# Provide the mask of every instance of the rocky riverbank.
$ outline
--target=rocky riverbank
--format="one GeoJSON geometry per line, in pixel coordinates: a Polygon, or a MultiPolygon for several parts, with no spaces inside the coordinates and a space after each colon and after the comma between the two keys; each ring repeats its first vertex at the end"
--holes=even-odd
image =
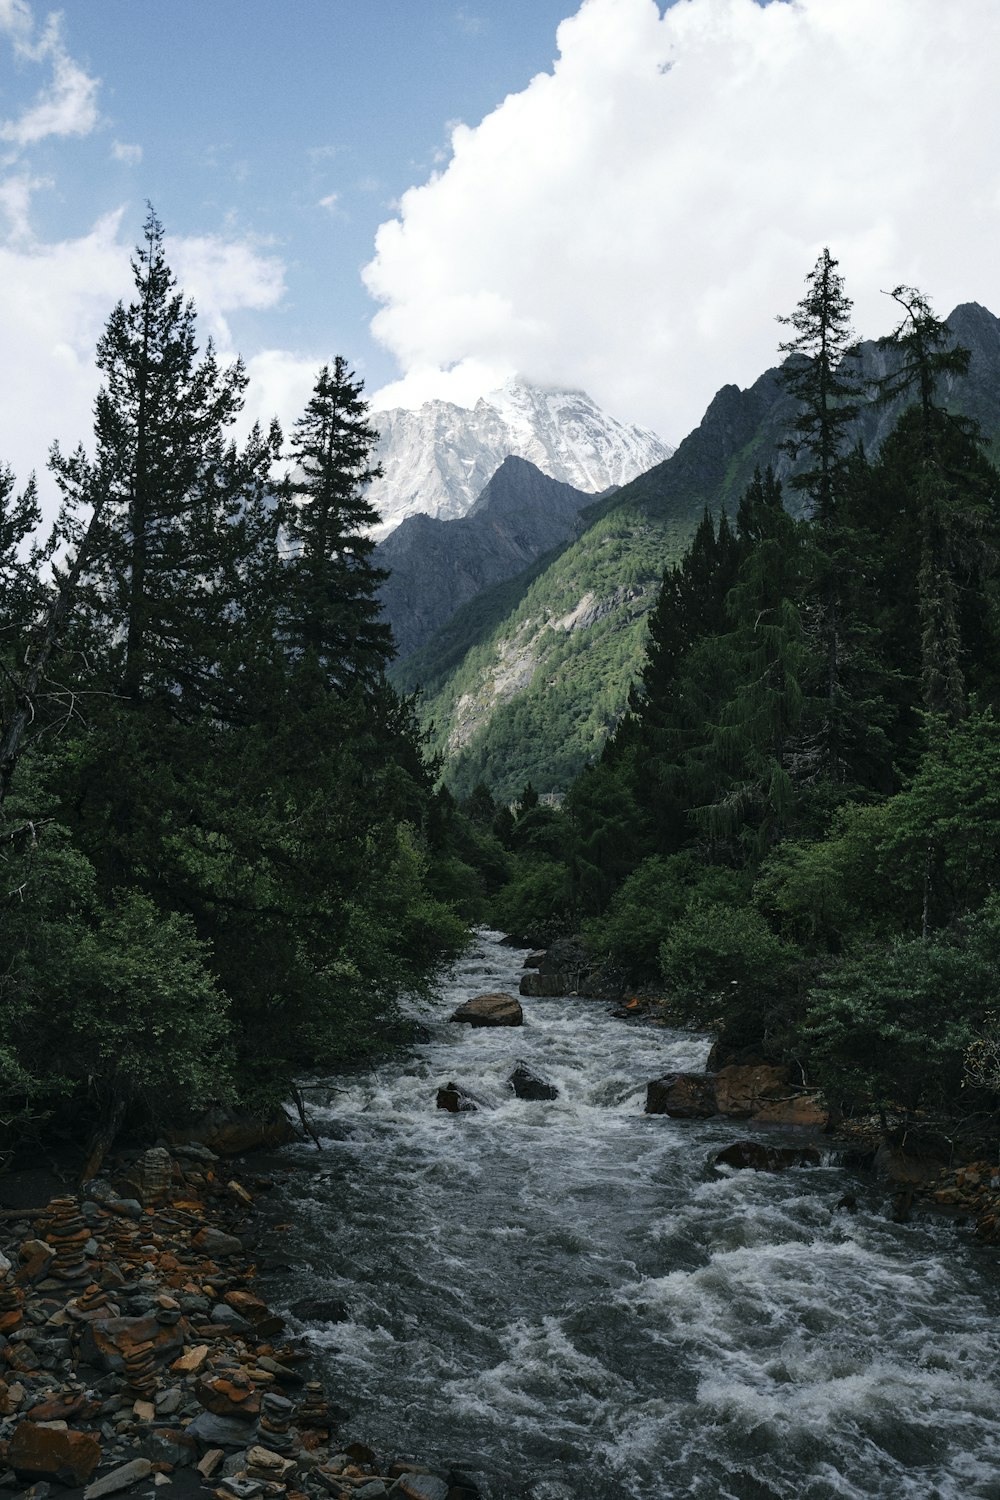
{"type": "Polygon", "coordinates": [[[36,1500],[57,1495],[94,1500],[115,1495],[186,1497],[208,1493],[220,1500],[386,1500],[474,1500],[478,1490],[464,1474],[433,1474],[406,1460],[385,1461],[341,1431],[335,1397],[311,1376],[309,1350],[255,1292],[260,1201],[274,1180],[252,1170],[238,1174],[203,1144],[148,1149],[77,1193],[63,1192],[41,1207],[4,1209],[0,1232],[0,1491],[36,1500]]]}

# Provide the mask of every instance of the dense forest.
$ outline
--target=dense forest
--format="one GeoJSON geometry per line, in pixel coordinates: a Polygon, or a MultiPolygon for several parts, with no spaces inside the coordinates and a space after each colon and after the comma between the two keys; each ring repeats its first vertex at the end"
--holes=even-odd
{"type": "Polygon", "coordinates": [[[8,469],[0,476],[0,800],[0,933],[0,1117],[5,1148],[38,1138],[90,1140],[95,1162],[122,1125],[150,1132],[217,1102],[264,1113],[278,1105],[302,1069],[328,1066],[403,1034],[394,1000],[465,943],[465,923],[432,894],[437,797],[410,701],[397,696],[384,677],[393,646],[374,597],[380,579],[365,529],[375,518],[364,497],[375,439],[359,385],[342,357],[323,369],[286,445],[276,425],[237,444],[231,434],[247,380],[241,363],[222,366],[209,343],[199,352],[194,307],[179,291],[164,255],[162,228],[151,210],[133,264],[135,299],[112,310],[96,352],[101,377],[91,450],[53,448],[49,464],[63,500],[56,526],[43,532],[34,481],[20,490],[8,469]]]}
{"type": "Polygon", "coordinates": [[[1000,480],[977,424],[947,408],[941,386],[969,361],[921,292],[898,286],[899,326],[884,340],[886,372],[873,391],[858,378],[848,298],[834,258],[823,252],[790,318],[782,375],[799,412],[785,446],[798,461],[786,495],[771,469],[755,475],[733,516],[705,516],[683,561],[668,568],[650,622],[645,666],[626,713],[598,761],[576,778],[561,808],[543,805],[529,785],[511,814],[482,785],[460,805],[466,817],[506,855],[508,879],[491,901],[497,924],[535,942],[582,929],[594,957],[620,985],[662,988],[677,1018],[721,1031],[721,1055],[790,1058],[843,1105],[992,1108],[1000,1081],[1000,905],[995,894],[1000,838],[1000,728],[996,716],[1000,659],[1000,480]],[[903,412],[873,458],[846,437],[860,402],[899,402],[903,412]]]}
{"type": "MultiPolygon", "coordinates": [[[[293,1092],[296,1078],[406,1039],[398,996],[426,983],[481,919],[534,943],[581,931],[609,986],[662,990],[676,1020],[719,1030],[724,1054],[790,1058],[843,1105],[990,1108],[1000,1084],[998,841],[1000,802],[1000,480],[977,424],[948,407],[941,388],[969,359],[919,291],[896,288],[900,316],[876,390],[859,377],[848,300],[834,258],[823,252],[787,325],[782,376],[797,413],[784,445],[796,464],[784,492],[772,469],[757,472],[732,515],[706,513],[686,554],[667,567],[649,623],[645,667],[618,728],[557,809],[526,786],[512,807],[485,785],[447,789],[417,723],[414,701],[388,683],[392,636],[380,619],[366,488],[376,439],[358,382],[342,357],[323,369],[287,441],[276,426],[233,441],[246,375],[197,346],[195,313],[165,263],[162,228],[151,211],[133,262],[135,300],[112,311],[96,354],[101,377],[91,451],[52,449],[50,466],[63,500],[56,525],[43,530],[34,483],[0,475],[0,920],[5,958],[0,983],[0,1112],[5,1150],[39,1138],[87,1140],[95,1161],[122,1126],[150,1133],[220,1101],[266,1116],[293,1092]],[[903,409],[874,457],[848,436],[860,403],[903,409]]],[[[567,703],[585,729],[606,704],[567,703]]]]}

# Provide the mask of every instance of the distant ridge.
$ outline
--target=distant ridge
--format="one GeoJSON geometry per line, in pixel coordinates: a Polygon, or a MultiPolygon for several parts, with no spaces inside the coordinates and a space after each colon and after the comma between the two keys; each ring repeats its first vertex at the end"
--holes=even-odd
{"type": "Polygon", "coordinates": [[[494,584],[514,576],[544,554],[582,531],[581,511],[594,497],[548,477],[529,461],[512,456],[505,459],[466,515],[451,521],[420,514],[409,515],[376,549],[374,563],[391,574],[379,591],[384,615],[392,627],[400,656],[411,654],[445,623],[460,606],[494,584]]]}

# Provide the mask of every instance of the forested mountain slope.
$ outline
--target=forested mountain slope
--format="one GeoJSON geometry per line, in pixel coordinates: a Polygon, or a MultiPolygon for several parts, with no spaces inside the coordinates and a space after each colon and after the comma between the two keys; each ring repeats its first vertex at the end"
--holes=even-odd
{"type": "MultiPolygon", "coordinates": [[[[392,669],[397,687],[423,689],[423,717],[432,728],[432,745],[446,756],[446,780],[461,795],[483,780],[501,797],[513,797],[529,779],[542,792],[561,792],[582,766],[600,750],[609,728],[622,713],[642,659],[645,619],[656,598],[664,568],[681,557],[705,508],[733,512],[756,467],[771,466],[782,477],[794,467],[783,448],[796,407],[772,368],[746,390],[727,384],[714,398],[700,424],[668,459],[587,512],[589,529],[543,568],[538,565],[462,610],[424,648],[392,669]]],[[[977,419],[993,442],[1000,433],[1000,320],[978,304],[962,304],[946,321],[973,356],[967,376],[949,376],[942,391],[951,406],[977,419]]],[[[898,415],[898,405],[880,406],[871,401],[859,413],[852,436],[871,453],[877,450],[898,415]]],[[[859,372],[867,380],[885,373],[890,354],[868,341],[858,347],[859,372]]],[[[791,505],[799,503],[795,490],[785,490],[791,505]]]]}
{"type": "Polygon", "coordinates": [[[525,459],[508,456],[465,516],[448,522],[426,514],[411,514],[375,549],[374,562],[390,574],[379,588],[379,599],[401,655],[413,653],[462,606],[489,586],[520,573],[538,558],[575,537],[582,529],[581,511],[593,502],[593,496],[553,479],[525,459]]]}

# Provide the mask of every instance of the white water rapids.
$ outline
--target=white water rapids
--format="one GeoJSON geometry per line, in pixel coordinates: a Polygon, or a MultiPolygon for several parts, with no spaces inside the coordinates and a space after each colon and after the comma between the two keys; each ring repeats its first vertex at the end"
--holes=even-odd
{"type": "Polygon", "coordinates": [[[964,1500],[1000,1496],[1000,1294],[995,1258],[947,1220],[888,1221],[884,1188],[830,1165],[772,1174],[710,1169],[708,1158],[749,1129],[733,1121],[685,1122],[643,1115],[646,1082],[669,1071],[704,1066],[704,1040],[612,1020],[600,1002],[526,999],[523,1028],[479,1029],[447,1023],[454,1006],[477,992],[517,989],[524,954],[482,934],[445,982],[427,1023],[430,1039],[400,1061],[331,1080],[313,1115],[326,1149],[291,1148],[298,1166],[281,1191],[298,1264],[270,1294],[288,1306],[305,1297],[341,1299],[349,1321],[307,1327],[333,1391],[351,1413],[344,1429],[382,1452],[470,1470],[490,1500],[774,1500],[964,1500]],[[518,1060],[560,1088],[557,1101],[528,1103],[513,1098],[506,1081],[518,1060]],[[434,1108],[437,1088],[452,1079],[497,1107],[454,1116],[434,1108]],[[854,1216],[835,1206],[847,1190],[860,1200],[854,1216]]]}

